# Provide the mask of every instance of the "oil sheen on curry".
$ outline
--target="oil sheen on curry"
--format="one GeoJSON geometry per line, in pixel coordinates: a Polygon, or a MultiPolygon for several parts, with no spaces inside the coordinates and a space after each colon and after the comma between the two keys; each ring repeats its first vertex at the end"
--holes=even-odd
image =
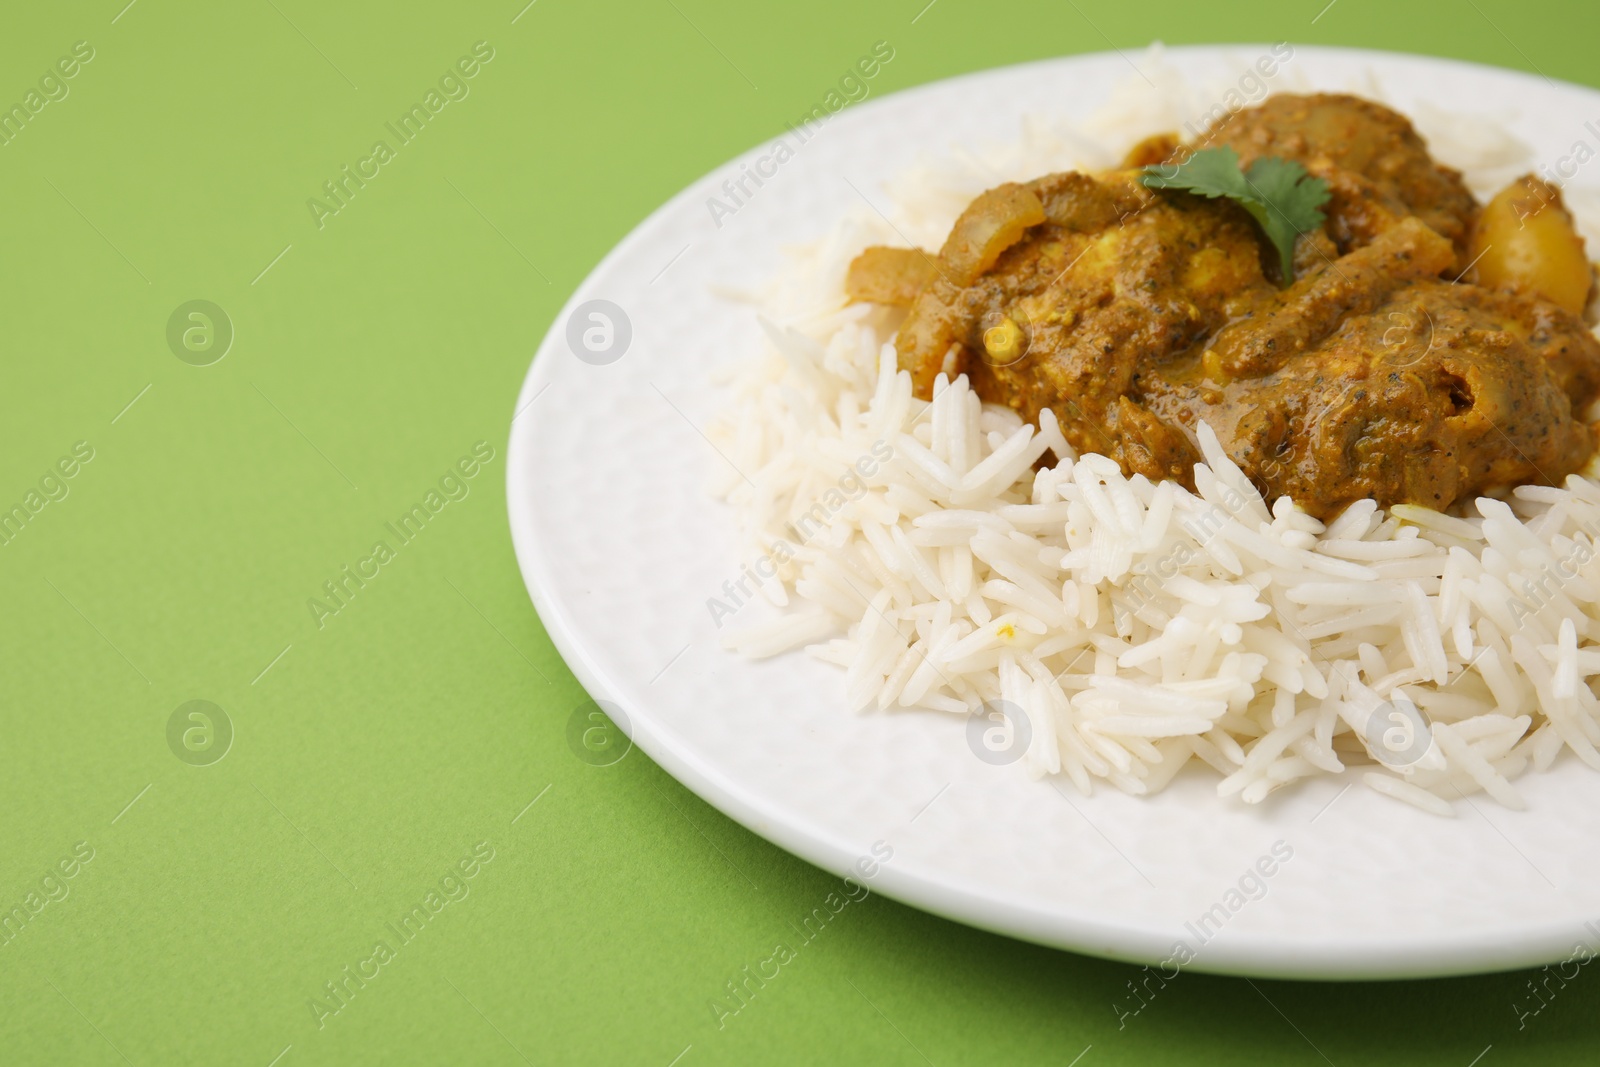
{"type": "Polygon", "coordinates": [[[1530,175],[1480,206],[1455,171],[1436,163],[1406,118],[1387,108],[1347,95],[1278,95],[1223,120],[1191,147],[1161,136],[1140,144],[1120,170],[1102,174],[1061,173],[985,191],[962,213],[940,252],[871,247],[852,263],[846,283],[850,298],[906,308],[896,341],[899,364],[927,400],[939,375],[966,374],[983,400],[1009,406],[1031,422],[1049,407],[1075,449],[1112,456],[1128,473],[1192,484],[1197,422],[1209,423],[1230,456],[1271,500],[1284,495],[1323,520],[1363,498],[1447,510],[1455,501],[1525,483],[1555,484],[1585,466],[1596,449],[1596,429],[1586,418],[1600,391],[1600,344],[1586,325],[1593,271],[1557,190],[1530,175]],[[1268,157],[1294,161],[1327,186],[1322,223],[1293,240],[1292,271],[1286,271],[1251,212],[1228,198],[1144,186],[1144,167],[1184,158],[1197,147],[1233,149],[1242,167],[1268,157]]]}

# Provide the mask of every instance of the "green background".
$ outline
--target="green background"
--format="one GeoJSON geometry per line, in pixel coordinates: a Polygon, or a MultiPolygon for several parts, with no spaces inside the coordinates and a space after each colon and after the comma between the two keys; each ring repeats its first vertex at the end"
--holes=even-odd
{"type": "Polygon", "coordinates": [[[18,100],[78,40],[96,55],[0,154],[0,507],[20,502],[82,440],[95,455],[0,553],[4,750],[0,911],[20,902],[83,840],[95,856],[0,952],[0,1064],[626,1063],[1082,1063],[1440,1064],[1592,1062],[1600,979],[1582,975],[1518,1029],[1529,973],[1430,982],[1324,985],[1183,976],[1120,1030],[1113,1009],[1136,969],[1014,942],[875,898],[851,908],[720,1031],[706,1003],[830,891],[834,880],[740,828],[634,752],[610,767],[580,762],[565,737],[583,695],[547,639],[523,589],[508,538],[503,491],[505,429],[530,357],[566,297],[611,246],[678,188],[803,113],[877,39],[896,47],[873,92],[1044,56],[1167,43],[1277,39],[1438,53],[1596,84],[1594,4],[1529,0],[1092,3],[816,2],[771,6],[715,0],[418,3],[78,1],[9,7],[0,21],[0,102],[18,100]],[[427,128],[319,230],[305,204],[480,39],[495,56],[427,128]],[[469,488],[319,630],[305,605],[481,439],[496,453],[469,488]],[[307,1003],[372,945],[482,841],[495,857],[320,1030],[307,1003]],[[195,298],[222,306],[237,334],[220,363],[191,367],[168,350],[168,316],[195,298]],[[198,698],[222,707],[236,734],[220,763],[187,766],[168,745],[167,723],[180,704],[198,698]]]}

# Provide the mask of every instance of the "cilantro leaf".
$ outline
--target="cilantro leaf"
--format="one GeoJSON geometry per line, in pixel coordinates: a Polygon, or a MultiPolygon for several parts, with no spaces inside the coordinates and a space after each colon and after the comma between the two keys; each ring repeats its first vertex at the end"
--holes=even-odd
{"type": "Polygon", "coordinates": [[[1172,188],[1185,190],[1211,198],[1221,197],[1238,198],[1251,196],[1251,192],[1245,181],[1238,155],[1233,148],[1224,146],[1196,151],[1179,163],[1164,163],[1143,168],[1140,181],[1148,188],[1172,188]]]}
{"type": "Polygon", "coordinates": [[[1276,157],[1261,157],[1245,171],[1234,148],[1224,146],[1199,150],[1180,163],[1168,163],[1144,168],[1139,179],[1147,188],[1181,190],[1209,198],[1224,197],[1233,200],[1249,212],[1278,251],[1284,284],[1293,282],[1293,254],[1296,238],[1321,226],[1326,216],[1321,209],[1330,196],[1326,181],[1309,175],[1300,163],[1276,157]]]}

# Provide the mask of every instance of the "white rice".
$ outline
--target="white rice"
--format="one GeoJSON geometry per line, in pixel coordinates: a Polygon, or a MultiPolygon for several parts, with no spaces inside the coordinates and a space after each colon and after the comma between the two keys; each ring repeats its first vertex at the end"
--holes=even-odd
{"type": "MultiPolygon", "coordinates": [[[[1191,759],[1219,773],[1218,793],[1254,804],[1288,783],[1360,766],[1371,789],[1439,815],[1452,815],[1451,801],[1480,792],[1511,808],[1525,805],[1512,780],[1550,767],[1564,749],[1600,771],[1600,552],[1600,483],[1574,475],[1561,488],[1521,487],[1503,499],[1481,498],[1460,517],[1361,501],[1326,527],[1285,500],[1265,501],[1202,424],[1195,492],[1122,474],[1115,461],[1070,450],[1048,410],[1036,429],[1005,408],[982,404],[964,379],[938,379],[931,404],[912,397],[910,375],[896,369],[891,312],[844,302],[844,269],[866,244],[913,241],[936,248],[968,199],[998,181],[1110,164],[1140,136],[1177,126],[1209,103],[1154,56],[1143,60],[1162,88],[1133,81],[1094,123],[1072,130],[1028,126],[1019,144],[910,175],[893,185],[892,224],[863,211],[794,256],[793,269],[760,298],[771,351],[734,369],[735,400],[710,434],[733,467],[715,489],[733,505],[749,554],[777,571],[756,588],[775,610],[742,612],[725,627],[727,646],[758,658],[801,646],[843,669],[843,696],[854,709],[923,708],[965,715],[1002,700],[1028,717],[1032,738],[1021,760],[1031,775],[1063,774],[1087,795],[1096,779],[1141,796],[1159,790],[1191,759]],[[1406,766],[1373,749],[1397,707],[1416,707],[1425,731],[1406,766]]],[[[1529,165],[1510,136],[1427,108],[1415,116],[1438,156],[1463,169],[1480,193],[1529,165]]]]}

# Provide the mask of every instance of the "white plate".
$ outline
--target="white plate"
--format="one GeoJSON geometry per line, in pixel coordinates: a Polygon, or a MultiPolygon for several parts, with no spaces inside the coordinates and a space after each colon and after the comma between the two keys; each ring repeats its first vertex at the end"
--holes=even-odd
{"type": "MultiPolygon", "coordinates": [[[[739,574],[728,510],[702,492],[717,455],[698,431],[726,400],[708,381],[712,369],[763,344],[752,313],[711,294],[713,285],[749,285],[777,270],[781,245],[812,240],[855,204],[916,160],[1015,137],[1023,114],[1087,115],[1140,58],[1103,53],[976,74],[865,102],[838,115],[734,216],[715,223],[705,201],[771,147],[759,146],[687,188],[633,231],[580,286],[540,347],[515,409],[507,463],[509,511],[518,561],[545,627],[588,692],[623,709],[633,741],[687,787],[753,831],[830,872],[845,874],[879,842],[894,853],[869,882],[874,891],[959,921],[1041,943],[1124,960],[1159,963],[1185,942],[1195,970],[1280,977],[1363,978],[1454,974],[1566,960],[1578,943],[1600,946],[1600,778],[1567,757],[1550,773],[1520,780],[1531,810],[1510,813],[1481,797],[1444,820],[1338,781],[1287,789],[1257,808],[1216,798],[1211,773],[1186,773],[1165,793],[1143,801],[1104,787],[1092,797],[973,758],[960,718],[932,712],[853,714],[842,706],[842,672],[798,653],[754,664],[721,650],[706,601],[739,574]],[[567,330],[577,308],[598,298],[616,303],[632,326],[626,351],[605,366],[576,358],[567,330]],[[1229,893],[1277,841],[1292,851],[1256,899],[1229,893]]],[[[1539,161],[1554,163],[1581,139],[1596,141],[1582,121],[1600,114],[1600,93],[1488,67],[1385,53],[1298,48],[1290,67],[1314,86],[1342,90],[1376,81],[1403,111],[1422,104],[1508,119],[1539,161]]],[[[1199,83],[1233,84],[1266,46],[1175,48],[1165,59],[1199,83]]]]}

